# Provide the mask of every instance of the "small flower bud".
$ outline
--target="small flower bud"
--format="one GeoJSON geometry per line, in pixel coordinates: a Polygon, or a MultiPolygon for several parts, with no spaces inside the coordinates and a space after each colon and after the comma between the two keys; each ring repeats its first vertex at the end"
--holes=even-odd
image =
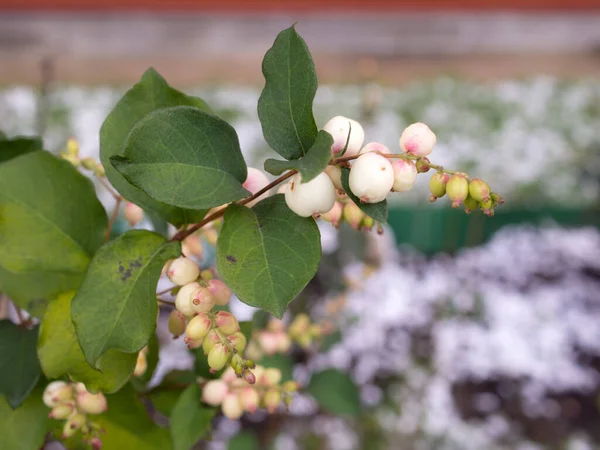
{"type": "Polygon", "coordinates": [[[400,138],[399,144],[402,151],[408,153],[421,157],[428,156],[432,151],[436,143],[436,135],[432,132],[428,126],[422,123],[415,123],[408,126],[403,132],[400,138]]]}
{"type": "Polygon", "coordinates": [[[183,255],[189,258],[193,256],[201,260],[203,256],[203,247],[202,242],[199,236],[194,234],[186,238],[182,243],[182,251],[183,255]]]}
{"type": "Polygon", "coordinates": [[[124,215],[126,219],[130,226],[134,226],[142,220],[144,216],[144,212],[142,208],[135,204],[130,202],[126,202],[124,209],[124,215]]]}
{"type": "Polygon", "coordinates": [[[176,309],[186,317],[192,317],[195,313],[192,302],[192,297],[195,292],[201,287],[198,282],[192,282],[185,285],[181,288],[177,294],[175,303],[176,309]]]}
{"type": "Polygon", "coordinates": [[[492,192],[490,195],[490,197],[493,203],[493,206],[505,204],[505,200],[499,194],[492,192]]]}
{"type": "Polygon", "coordinates": [[[247,369],[247,370],[244,371],[243,376],[244,381],[245,381],[249,384],[254,385],[256,382],[256,378],[255,374],[251,371],[247,369]]]}
{"type": "Polygon", "coordinates": [[[382,156],[376,153],[371,152],[362,155],[356,160],[351,169],[349,177],[349,186],[351,191],[364,203],[377,203],[384,200],[392,189],[394,181],[394,171],[389,160],[382,156]]]}
{"type": "Polygon", "coordinates": [[[180,257],[172,261],[167,271],[167,275],[174,284],[181,286],[187,285],[189,283],[196,281],[200,274],[200,270],[197,264],[193,261],[185,257],[180,257]]]}
{"type": "Polygon", "coordinates": [[[77,393],[77,405],[79,410],[84,413],[89,414],[99,414],[107,410],[107,404],[106,399],[102,393],[94,394],[87,392],[83,393],[77,393]]]}
{"type": "Polygon", "coordinates": [[[432,194],[430,197],[430,201],[435,201],[436,199],[444,196],[446,192],[446,186],[449,179],[449,175],[443,172],[436,172],[431,178],[429,184],[430,191],[432,194]]]}
{"type": "Polygon", "coordinates": [[[168,320],[168,329],[175,339],[184,333],[186,328],[186,319],[184,315],[177,310],[175,308],[170,314],[168,320]]]}
{"type": "Polygon", "coordinates": [[[73,399],[73,389],[71,385],[63,381],[55,381],[48,384],[45,389],[43,395],[43,400],[46,405],[51,408],[59,404],[69,400],[73,399]]]}
{"type": "Polygon", "coordinates": [[[276,411],[280,404],[282,399],[282,395],[279,389],[271,389],[264,395],[264,404],[270,414],[276,411]]]}
{"type": "Polygon", "coordinates": [[[259,396],[257,392],[254,388],[249,386],[244,388],[240,390],[238,394],[241,407],[245,410],[251,413],[255,412],[258,407],[260,400],[259,396]]]}
{"type": "Polygon", "coordinates": [[[469,184],[466,178],[463,174],[456,174],[451,176],[447,183],[446,187],[446,191],[448,196],[452,202],[452,208],[458,208],[464,202],[467,197],[469,193],[469,184]]]}
{"type": "Polygon", "coordinates": [[[216,344],[221,342],[221,338],[217,332],[217,331],[213,329],[209,331],[209,332],[206,336],[202,342],[202,347],[205,354],[209,354],[209,353],[216,344]]]}
{"type": "Polygon", "coordinates": [[[215,303],[220,306],[224,306],[228,304],[230,300],[231,295],[231,291],[225,283],[220,280],[214,279],[210,279],[205,286],[212,292],[215,297],[215,303]]]}
{"type": "Polygon", "coordinates": [[[381,154],[391,154],[391,153],[388,147],[380,143],[376,142],[372,142],[367,144],[360,150],[359,154],[363,154],[371,152],[375,152],[381,154]]]}
{"type": "Polygon", "coordinates": [[[231,353],[227,346],[219,342],[215,344],[208,354],[208,364],[211,369],[215,371],[219,371],[226,365],[229,360],[231,353]]]}
{"type": "Polygon", "coordinates": [[[469,184],[469,195],[474,199],[479,202],[487,202],[490,198],[490,191],[489,187],[486,182],[480,179],[473,179],[469,184]]]}
{"type": "Polygon", "coordinates": [[[134,370],[133,375],[137,377],[142,376],[146,371],[148,366],[147,361],[146,353],[142,351],[141,350],[138,354],[136,365],[134,370]]]}
{"type": "Polygon", "coordinates": [[[282,375],[281,370],[276,368],[266,368],[263,373],[260,382],[268,386],[272,386],[277,385],[281,381],[282,375]]]}
{"type": "Polygon", "coordinates": [[[222,403],[222,411],[225,416],[230,419],[235,420],[239,419],[243,413],[243,409],[237,394],[231,393],[226,395],[222,403]]]}
{"type": "Polygon", "coordinates": [[[215,316],[215,324],[220,332],[226,335],[230,335],[234,333],[240,329],[239,324],[236,318],[231,313],[224,311],[218,311],[215,316]]]}
{"type": "Polygon", "coordinates": [[[67,140],[66,147],[66,153],[71,156],[77,156],[79,153],[79,145],[75,138],[71,137],[67,140]]]}
{"type": "Polygon", "coordinates": [[[326,123],[322,129],[332,135],[334,141],[331,148],[332,155],[336,156],[340,156],[345,147],[347,149],[343,156],[352,156],[358,154],[364,141],[364,131],[361,125],[357,121],[341,116],[335,116],[326,123]]]}
{"type": "Polygon", "coordinates": [[[333,165],[329,165],[325,168],[325,172],[328,176],[334,185],[335,188],[339,190],[343,190],[341,179],[342,172],[340,167],[338,166],[333,165]]]}
{"type": "Polygon", "coordinates": [[[84,157],[86,158],[81,159],[81,164],[85,169],[93,171],[96,167],[96,162],[93,158],[89,157],[84,157]]]}
{"type": "Polygon", "coordinates": [[[465,211],[468,215],[469,214],[474,210],[476,210],[479,206],[479,202],[478,202],[469,195],[464,201],[465,211]]]}
{"type": "Polygon", "coordinates": [[[92,450],[101,450],[102,446],[102,442],[99,437],[95,436],[90,439],[90,443],[89,441],[92,450]]]}
{"type": "Polygon", "coordinates": [[[293,212],[302,217],[309,217],[316,213],[325,213],[331,210],[335,202],[336,197],[334,185],[328,176],[323,172],[309,182],[303,183],[300,172],[293,176],[289,182],[285,195],[286,204],[293,212]]]}
{"type": "Polygon", "coordinates": [[[236,332],[227,337],[227,339],[236,351],[241,354],[244,350],[246,346],[247,340],[244,334],[239,331],[236,332]]]}
{"type": "Polygon", "coordinates": [[[203,340],[210,330],[212,325],[211,318],[205,313],[200,313],[192,318],[188,324],[185,330],[186,336],[187,337],[194,341],[199,341],[203,340]]]}
{"type": "Polygon", "coordinates": [[[228,387],[226,382],[222,380],[212,380],[207,382],[204,386],[202,393],[202,401],[210,405],[215,406],[220,405],[223,401],[228,392],[228,387]]]}
{"type": "MultiPolygon", "coordinates": [[[[259,191],[264,188],[269,184],[269,180],[265,174],[260,170],[252,167],[248,167],[247,172],[247,177],[242,185],[246,190],[250,191],[252,195],[256,194],[259,191]]],[[[259,196],[259,197],[246,204],[247,207],[251,207],[263,199],[268,197],[270,192],[268,191],[259,196]]]]}
{"type": "Polygon", "coordinates": [[[343,218],[353,229],[357,230],[359,227],[365,215],[365,214],[357,205],[352,202],[350,202],[344,205],[343,214],[343,218]]]}
{"type": "Polygon", "coordinates": [[[416,163],[417,172],[420,173],[425,173],[429,171],[430,170],[430,166],[429,165],[430,161],[428,158],[424,157],[425,158],[420,158],[416,163]]]}
{"type": "Polygon", "coordinates": [[[74,402],[67,402],[69,403],[60,404],[54,407],[49,414],[48,417],[52,419],[60,420],[65,419],[71,415],[75,408],[74,402]]]}
{"type": "Polygon", "coordinates": [[[209,311],[215,306],[216,299],[212,292],[208,288],[204,287],[199,287],[192,293],[191,300],[191,306],[195,313],[204,313],[209,311]]]}
{"type": "Polygon", "coordinates": [[[404,192],[410,190],[413,186],[416,180],[417,174],[417,169],[415,165],[412,161],[407,161],[399,159],[391,163],[394,171],[394,178],[393,191],[398,192],[404,192]]]}
{"type": "Polygon", "coordinates": [[[326,213],[321,214],[320,217],[323,221],[330,222],[334,227],[338,227],[342,218],[343,212],[343,204],[337,200],[331,210],[326,213]]]}

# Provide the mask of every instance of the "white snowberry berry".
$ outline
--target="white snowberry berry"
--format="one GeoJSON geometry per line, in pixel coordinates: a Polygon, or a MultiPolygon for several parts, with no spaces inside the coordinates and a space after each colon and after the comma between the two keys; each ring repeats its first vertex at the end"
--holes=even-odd
{"type": "Polygon", "coordinates": [[[343,190],[341,179],[342,172],[340,167],[338,166],[333,165],[329,165],[325,168],[325,172],[329,177],[334,185],[335,189],[343,190]]]}
{"type": "MultiPolygon", "coordinates": [[[[264,188],[270,183],[266,175],[261,171],[255,168],[249,167],[247,168],[248,173],[247,177],[242,186],[249,191],[254,195],[259,191],[264,188]]],[[[246,204],[246,206],[251,207],[263,199],[269,197],[269,190],[252,201],[246,204]]]]}
{"type": "Polygon", "coordinates": [[[394,178],[393,191],[398,192],[404,192],[410,190],[414,184],[418,173],[415,164],[411,161],[405,161],[400,159],[393,162],[392,165],[394,172],[394,178]]]}
{"type": "Polygon", "coordinates": [[[144,212],[142,208],[135,204],[130,202],[127,202],[124,207],[124,215],[126,219],[130,226],[134,226],[142,220],[144,216],[144,212]]]}
{"type": "Polygon", "coordinates": [[[200,287],[194,291],[191,297],[191,306],[195,313],[204,313],[210,311],[214,306],[216,302],[216,299],[214,295],[208,288],[204,287],[200,287]]]}
{"type": "Polygon", "coordinates": [[[293,212],[302,217],[309,217],[316,213],[326,213],[332,209],[336,199],[335,192],[335,188],[329,177],[323,172],[307,183],[302,183],[301,173],[294,175],[288,184],[288,188],[285,194],[285,199],[288,206],[293,212]]]}
{"type": "Polygon", "coordinates": [[[359,157],[352,167],[349,177],[349,186],[352,192],[364,203],[376,203],[384,200],[392,188],[394,181],[394,171],[391,164],[388,159],[376,153],[370,152],[359,157]]]}
{"type": "Polygon", "coordinates": [[[200,276],[200,270],[197,264],[192,260],[182,256],[171,262],[167,271],[167,275],[172,282],[177,285],[182,286],[194,281],[200,276]]]}
{"type": "Polygon", "coordinates": [[[192,299],[193,294],[201,287],[197,282],[193,282],[187,284],[181,288],[177,294],[175,303],[176,309],[186,317],[192,317],[195,313],[195,309],[193,308],[192,299]]]}
{"type": "Polygon", "coordinates": [[[432,132],[428,126],[422,123],[414,123],[406,128],[400,137],[399,144],[402,151],[420,157],[425,157],[431,153],[436,143],[436,135],[432,132]]]}
{"type": "Polygon", "coordinates": [[[388,147],[383,144],[376,142],[372,142],[367,144],[360,150],[359,154],[365,154],[370,152],[374,152],[382,154],[391,154],[391,153],[388,147]]]}
{"type": "Polygon", "coordinates": [[[341,116],[335,116],[327,122],[323,129],[325,131],[332,135],[334,142],[331,149],[333,155],[339,155],[344,149],[348,143],[347,149],[343,156],[352,156],[358,154],[364,141],[364,131],[361,125],[357,121],[341,116]],[[350,139],[347,138],[350,133],[350,139]]]}

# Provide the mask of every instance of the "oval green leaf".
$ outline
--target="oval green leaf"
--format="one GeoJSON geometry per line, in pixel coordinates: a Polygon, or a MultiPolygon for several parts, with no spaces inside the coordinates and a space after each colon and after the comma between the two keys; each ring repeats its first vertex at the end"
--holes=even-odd
{"type": "Polygon", "coordinates": [[[135,353],[126,354],[113,349],[109,350],[99,358],[97,365],[99,370],[91,366],[86,360],[79,345],[73,324],[71,320],[71,303],[74,292],[62,294],[50,302],[41,325],[37,346],[37,351],[43,372],[49,378],[57,378],[67,374],[74,380],[84,383],[89,390],[93,391],[114,392],[121,388],[129,379],[136,365],[137,357],[135,353]]]}
{"type": "Polygon", "coordinates": [[[342,416],[356,416],[360,414],[361,408],[359,393],[358,389],[354,383],[348,375],[336,369],[329,369],[313,374],[306,391],[313,396],[322,408],[330,413],[342,416]]]}
{"type": "Polygon", "coordinates": [[[349,185],[349,177],[350,169],[346,168],[342,168],[341,182],[345,191],[353,202],[366,214],[375,220],[382,223],[387,223],[388,215],[388,205],[386,200],[376,203],[362,203],[358,197],[351,192],[349,185]]]}
{"type": "Polygon", "coordinates": [[[21,137],[17,137],[13,139],[0,139],[0,163],[4,162],[19,156],[36,151],[42,150],[43,148],[41,139],[37,138],[21,137]]]}
{"type": "Polygon", "coordinates": [[[163,108],[184,105],[192,106],[210,112],[208,105],[200,98],[186,95],[170,86],[152,67],[146,71],[139,82],[127,91],[107,117],[100,130],[100,155],[101,161],[105,168],[107,177],[113,186],[127,199],[147,210],[156,212],[160,217],[177,226],[200,221],[205,216],[206,210],[193,210],[180,208],[162,203],[153,199],[141,190],[130,184],[110,163],[110,157],[123,154],[127,136],[135,124],[150,112],[163,108]]]}
{"type": "Polygon", "coordinates": [[[286,159],[297,159],[306,154],[313,144],[317,136],[317,128],[312,109],[318,85],[318,81],[314,64],[309,50],[305,42],[293,26],[279,33],[273,45],[266,53],[261,66],[265,80],[265,85],[258,102],[258,114],[265,140],[274,150],[286,159]]]}
{"type": "Polygon", "coordinates": [[[171,413],[170,422],[171,435],[174,446],[174,450],[189,450],[197,442],[211,431],[212,420],[215,414],[215,409],[202,404],[200,387],[195,383],[185,390],[180,396],[171,413]]]}
{"type": "Polygon", "coordinates": [[[132,230],[104,245],[97,253],[92,261],[86,277],[71,304],[71,316],[78,339],[86,359],[93,366],[99,368],[98,360],[108,349],[115,349],[127,353],[137,352],[145,346],[155,330],[157,313],[156,288],[161,271],[166,261],[180,255],[180,244],[176,242],[168,243],[163,236],[144,230],[132,230]]]}
{"type": "Polygon", "coordinates": [[[194,209],[207,209],[246,197],[251,194],[241,186],[247,176],[247,169],[240,148],[236,132],[227,122],[193,107],[182,106],[162,109],[149,114],[133,128],[126,142],[124,155],[112,157],[110,162],[131,184],[141,189],[154,199],[173,206],[194,209]]]}
{"type": "Polygon", "coordinates": [[[229,206],[224,217],[224,223],[217,245],[217,266],[220,275],[242,302],[266,310],[280,319],[288,304],[308,283],[316,273],[321,257],[321,249],[320,234],[317,226],[312,218],[303,218],[295,214],[287,207],[283,195],[279,194],[260,202],[251,209],[235,204],[229,206]]]}
{"type": "Polygon", "coordinates": [[[48,417],[49,409],[42,401],[43,389],[41,386],[34,389],[21,406],[13,410],[9,405],[4,398],[0,396],[0,441],[2,450],[39,450],[44,444],[44,438],[49,427],[49,421],[48,417]]]}

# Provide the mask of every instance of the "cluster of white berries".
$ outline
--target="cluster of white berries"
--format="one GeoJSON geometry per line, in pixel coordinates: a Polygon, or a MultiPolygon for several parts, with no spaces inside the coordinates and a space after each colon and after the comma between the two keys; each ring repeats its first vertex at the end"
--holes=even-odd
{"type": "Polygon", "coordinates": [[[256,381],[252,386],[238,378],[233,368],[227,369],[219,379],[209,381],[204,384],[202,392],[202,400],[206,403],[213,406],[220,406],[224,415],[229,418],[235,420],[239,419],[245,411],[252,413],[263,406],[270,413],[275,412],[283,400],[288,406],[292,395],[298,388],[298,383],[290,381],[280,384],[282,376],[281,371],[276,368],[267,368],[257,365],[254,370],[256,381]]]}
{"type": "Polygon", "coordinates": [[[201,271],[197,264],[192,260],[182,256],[174,260],[168,261],[164,269],[168,277],[172,282],[180,287],[176,295],[175,306],[169,317],[168,328],[175,338],[185,333],[184,342],[192,349],[201,347],[208,356],[208,364],[212,371],[216,372],[224,368],[227,364],[231,364],[237,376],[242,377],[249,383],[254,382],[254,376],[251,371],[254,365],[252,361],[240,358],[247,344],[246,336],[240,331],[238,320],[231,313],[221,310],[215,312],[211,311],[216,305],[223,306],[227,305],[232,293],[225,283],[212,277],[212,271],[201,271]]]}
{"type": "Polygon", "coordinates": [[[84,441],[88,442],[93,450],[99,450],[102,445],[99,435],[102,431],[97,424],[89,420],[87,416],[101,414],[107,410],[107,404],[106,399],[102,393],[95,394],[89,393],[83,383],[69,383],[62,381],[55,381],[48,384],[43,393],[43,401],[51,410],[49,414],[49,418],[59,420],[65,420],[62,437],[65,439],[74,435],[77,431],[81,431],[84,441]]]}

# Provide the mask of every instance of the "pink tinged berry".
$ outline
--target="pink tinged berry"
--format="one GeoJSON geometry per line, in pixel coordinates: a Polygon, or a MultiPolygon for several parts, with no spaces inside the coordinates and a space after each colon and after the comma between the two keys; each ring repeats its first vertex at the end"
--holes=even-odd
{"type": "Polygon", "coordinates": [[[429,184],[429,188],[432,195],[429,198],[432,202],[439,198],[444,196],[446,192],[446,187],[449,179],[449,175],[443,172],[436,172],[431,178],[429,184]]]}
{"type": "Polygon", "coordinates": [[[238,353],[242,354],[247,344],[247,340],[244,334],[239,331],[238,331],[227,337],[228,341],[238,353]]]}
{"type": "Polygon", "coordinates": [[[333,143],[331,149],[332,155],[339,156],[346,147],[345,156],[352,156],[358,154],[364,142],[364,131],[361,125],[357,121],[341,116],[335,116],[326,123],[323,130],[329,133],[333,138],[333,143]]]}
{"type": "Polygon", "coordinates": [[[182,256],[172,261],[167,271],[167,275],[172,282],[177,285],[182,286],[197,280],[200,274],[200,270],[197,264],[192,260],[182,256]]]}
{"type": "Polygon", "coordinates": [[[278,344],[277,338],[277,334],[272,332],[266,331],[262,331],[258,336],[258,341],[261,348],[266,354],[271,355],[275,354],[277,352],[278,344]]]}
{"type": "Polygon", "coordinates": [[[221,406],[223,414],[228,418],[233,420],[237,420],[241,417],[243,413],[243,409],[237,394],[231,393],[226,395],[223,401],[221,406]]]}
{"type": "Polygon", "coordinates": [[[293,176],[288,184],[285,196],[287,206],[296,214],[303,217],[309,217],[316,213],[321,214],[330,211],[334,204],[336,199],[335,187],[329,177],[323,172],[309,182],[303,183],[302,178],[300,173],[293,176]]]}
{"type": "Polygon", "coordinates": [[[227,383],[231,384],[233,381],[237,380],[237,376],[234,369],[232,367],[228,367],[223,373],[221,377],[221,379],[227,383]]]}
{"type": "Polygon", "coordinates": [[[216,279],[211,279],[207,282],[206,286],[213,294],[215,297],[215,303],[220,306],[224,306],[228,304],[230,300],[231,295],[231,291],[225,283],[220,280],[216,279]]]}
{"type": "Polygon", "coordinates": [[[480,179],[473,179],[469,184],[469,195],[474,199],[479,202],[487,202],[490,198],[490,190],[488,184],[484,181],[480,179]]]}
{"type": "Polygon", "coordinates": [[[186,238],[182,243],[182,252],[184,256],[189,258],[193,256],[200,260],[203,256],[203,247],[202,242],[199,236],[194,234],[186,238]]]}
{"type": "Polygon", "coordinates": [[[359,153],[362,154],[373,152],[381,154],[391,154],[391,153],[388,147],[383,144],[376,142],[371,142],[366,145],[361,149],[359,153]]]}
{"type": "Polygon", "coordinates": [[[415,183],[418,171],[416,165],[411,161],[407,161],[399,159],[392,163],[394,174],[393,192],[404,192],[410,190],[415,183]]]}
{"type": "Polygon", "coordinates": [[[83,413],[90,414],[99,414],[107,410],[107,404],[106,399],[102,393],[94,394],[87,392],[85,393],[79,393],[77,396],[77,406],[79,410],[83,413]]]}
{"type": "Polygon", "coordinates": [[[102,447],[102,442],[99,437],[95,436],[96,437],[92,437],[89,443],[91,447],[92,450],[100,450],[102,447]]]}
{"type": "Polygon", "coordinates": [[[240,390],[238,394],[240,403],[243,409],[251,413],[255,412],[259,406],[260,398],[256,390],[252,387],[248,386],[240,390]]]}
{"type": "Polygon", "coordinates": [[[186,337],[194,341],[202,341],[210,331],[212,324],[211,318],[205,313],[200,313],[192,318],[185,329],[186,337]]]}
{"type": "Polygon", "coordinates": [[[202,342],[202,346],[204,353],[208,355],[213,348],[216,344],[221,342],[221,338],[217,332],[217,331],[213,329],[208,333],[202,342]]]}
{"type": "Polygon", "coordinates": [[[240,330],[239,324],[236,318],[230,313],[226,311],[219,311],[215,314],[214,321],[215,319],[215,324],[220,332],[228,336],[240,330]]]}
{"type": "Polygon", "coordinates": [[[458,208],[464,202],[469,194],[469,184],[465,176],[461,174],[456,174],[451,176],[447,183],[446,188],[446,192],[448,196],[452,202],[452,208],[458,208]]]}
{"type": "Polygon", "coordinates": [[[49,414],[48,417],[52,419],[60,420],[65,419],[70,416],[73,412],[75,407],[74,403],[70,403],[60,404],[54,407],[49,414]]]}
{"type": "Polygon", "coordinates": [[[204,287],[200,287],[194,291],[191,297],[191,306],[195,313],[204,313],[210,311],[215,305],[216,299],[212,292],[208,288],[204,287]]]}
{"type": "Polygon", "coordinates": [[[349,201],[344,207],[343,214],[343,218],[353,229],[357,230],[359,227],[362,221],[366,214],[355,204],[349,201]]]}
{"type": "Polygon", "coordinates": [[[176,310],[172,310],[170,314],[168,320],[168,329],[175,339],[185,332],[186,326],[187,321],[185,316],[180,312],[176,310]]]}
{"type": "Polygon", "coordinates": [[[336,229],[339,225],[343,215],[343,208],[344,208],[342,203],[337,200],[331,210],[326,213],[321,214],[320,217],[323,221],[330,222],[336,229]]]}
{"type": "Polygon", "coordinates": [[[254,385],[256,382],[256,378],[255,374],[251,371],[250,370],[246,370],[243,374],[243,379],[249,384],[254,385]]]}
{"type": "Polygon", "coordinates": [[[208,364],[210,368],[214,371],[218,371],[222,369],[228,362],[231,356],[231,352],[225,344],[221,343],[216,343],[210,351],[208,355],[208,364]]]}
{"type": "MultiPolygon", "coordinates": [[[[248,173],[247,177],[245,181],[242,185],[245,189],[249,191],[254,195],[269,184],[269,180],[265,174],[261,171],[255,168],[248,167],[248,173]]],[[[251,207],[263,199],[269,197],[269,191],[267,191],[252,201],[246,204],[246,206],[251,207]]]]}
{"type": "Polygon", "coordinates": [[[204,386],[202,393],[202,401],[208,404],[213,406],[217,406],[221,404],[225,398],[228,393],[228,387],[226,382],[222,380],[212,380],[207,382],[204,386]]]}
{"type": "Polygon", "coordinates": [[[201,287],[198,282],[192,282],[183,286],[179,291],[176,296],[175,306],[178,311],[185,316],[190,317],[194,315],[195,311],[192,305],[192,297],[195,292],[201,287]]]}
{"type": "Polygon", "coordinates": [[[341,179],[342,172],[340,167],[338,166],[333,165],[329,165],[325,168],[325,172],[332,182],[335,188],[339,190],[343,190],[341,179]]]}
{"type": "Polygon", "coordinates": [[[364,203],[377,203],[384,200],[392,189],[394,181],[394,171],[390,162],[388,159],[376,153],[371,152],[362,155],[357,159],[351,169],[349,177],[349,186],[351,191],[364,203]]]}
{"type": "Polygon", "coordinates": [[[63,381],[53,381],[47,385],[43,393],[43,401],[48,407],[52,408],[65,401],[69,400],[73,398],[73,389],[71,385],[63,381]]]}
{"type": "Polygon", "coordinates": [[[126,202],[124,209],[124,215],[129,225],[133,227],[137,224],[142,220],[144,216],[144,212],[142,208],[135,204],[130,202],[126,202]]]}
{"type": "Polygon", "coordinates": [[[403,132],[399,140],[399,144],[402,151],[420,157],[428,156],[432,151],[436,143],[436,136],[430,129],[428,126],[422,123],[416,123],[408,126],[403,132]]]}
{"type": "Polygon", "coordinates": [[[278,408],[280,404],[282,399],[282,395],[279,389],[271,389],[264,395],[264,403],[269,413],[275,412],[278,408]]]}

